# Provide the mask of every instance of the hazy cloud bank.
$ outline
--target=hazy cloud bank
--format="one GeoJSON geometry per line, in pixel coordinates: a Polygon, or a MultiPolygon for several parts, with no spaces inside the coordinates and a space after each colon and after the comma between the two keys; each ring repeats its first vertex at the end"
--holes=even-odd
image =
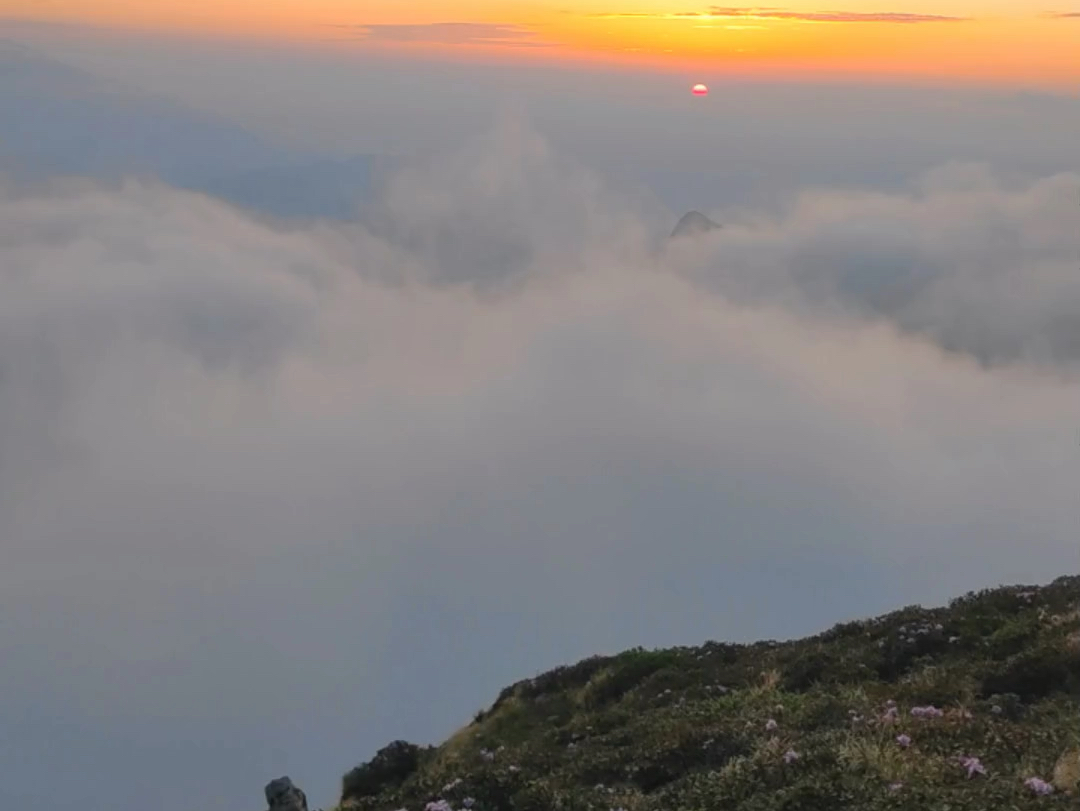
{"type": "Polygon", "coordinates": [[[468,45],[549,47],[555,43],[540,40],[536,31],[521,25],[451,21],[425,24],[364,24],[338,26],[365,42],[402,44],[409,43],[451,45],[468,45]]]}
{"type": "Polygon", "coordinates": [[[0,711],[13,721],[0,746],[14,767],[10,796],[36,794],[53,809],[83,808],[88,787],[124,782],[118,808],[157,796],[179,761],[197,782],[158,807],[239,808],[269,776],[287,771],[325,805],[340,773],[390,738],[444,735],[508,681],[598,649],[811,632],[835,621],[1002,580],[1050,579],[1075,563],[1077,386],[1069,307],[1076,289],[1075,175],[1012,188],[979,169],[944,169],[905,194],[872,196],[815,191],[783,213],[711,212],[724,231],[665,249],[670,221],[558,157],[525,125],[508,124],[469,150],[399,176],[370,215],[370,224],[272,228],[207,197],[154,184],[70,185],[0,195],[0,648],[0,711]],[[64,780],[32,785],[34,761],[69,762],[64,780]]]}
{"type": "Polygon", "coordinates": [[[1078,175],[1065,173],[1030,183],[1003,184],[987,168],[975,165],[955,165],[923,175],[908,195],[812,191],[800,195],[778,222],[743,216],[735,211],[726,231],[709,236],[705,247],[679,259],[684,269],[706,286],[741,302],[769,302],[794,296],[817,311],[841,310],[887,318],[906,332],[926,336],[945,349],[966,353],[991,366],[1022,361],[1073,371],[1080,356],[1080,232],[1075,208],[1078,175]]]}

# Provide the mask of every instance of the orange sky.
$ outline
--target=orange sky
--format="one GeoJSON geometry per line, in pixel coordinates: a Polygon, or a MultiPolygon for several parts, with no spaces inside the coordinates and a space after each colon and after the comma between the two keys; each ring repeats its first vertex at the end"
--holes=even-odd
{"type": "Polygon", "coordinates": [[[441,0],[136,0],[0,0],[6,17],[82,23],[193,34],[325,42],[328,47],[361,47],[470,56],[495,53],[513,59],[612,60],[700,69],[738,67],[790,74],[793,70],[937,76],[1069,86],[1080,83],[1080,0],[1035,7],[1032,0],[902,0],[889,4],[854,0],[814,3],[803,0],[768,5],[769,13],[736,8],[710,14],[711,5],[677,0],[441,0]],[[1076,17],[1050,17],[1051,13],[1076,13],[1076,17]]]}

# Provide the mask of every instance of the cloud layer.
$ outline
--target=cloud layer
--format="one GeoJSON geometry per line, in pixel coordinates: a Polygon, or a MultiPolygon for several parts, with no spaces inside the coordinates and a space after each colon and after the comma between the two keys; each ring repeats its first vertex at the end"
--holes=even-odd
{"type": "Polygon", "coordinates": [[[790,20],[808,22],[839,23],[890,23],[907,24],[953,22],[965,21],[970,18],[944,15],[903,12],[873,12],[827,11],[808,12],[769,7],[764,8],[713,6],[710,10],[710,16],[744,18],[790,20]]]}
{"type": "Polygon", "coordinates": [[[884,317],[906,332],[927,337],[943,349],[965,353],[991,366],[1026,361],[1059,371],[1074,371],[1080,359],[1080,289],[1076,279],[1080,250],[1075,211],[1076,175],[1062,174],[1019,187],[1007,187],[982,166],[956,165],[926,174],[908,196],[862,193],[809,192],[799,197],[780,224],[749,220],[732,224],[724,234],[711,237],[705,257],[694,257],[693,276],[705,285],[741,302],[768,302],[797,294],[804,304],[820,312],[838,308],[870,317],[884,317]]]}
{"type": "Polygon", "coordinates": [[[946,15],[905,12],[804,11],[799,11],[773,7],[743,7],[713,6],[707,11],[698,11],[655,13],[644,12],[598,13],[589,16],[619,18],[641,18],[700,19],[725,18],[764,20],[777,20],[819,23],[880,23],[913,24],[969,21],[973,18],[946,15]]]}
{"type": "Polygon", "coordinates": [[[513,120],[468,150],[401,174],[361,224],[272,228],[203,195],[145,183],[66,185],[0,194],[0,628],[0,707],[7,796],[68,811],[99,791],[121,808],[239,808],[274,774],[290,773],[319,805],[330,804],[338,775],[392,737],[439,738],[515,678],[601,649],[808,633],[837,621],[1000,581],[1049,579],[1075,564],[1077,352],[1070,313],[1076,292],[1075,174],[1013,188],[979,168],[948,168],[902,195],[810,194],[783,212],[713,211],[724,231],[666,247],[671,221],[614,194],[513,120]],[[179,761],[195,779],[175,794],[163,790],[179,761]],[[66,763],[65,780],[46,779],[35,762],[66,763]]]}
{"type": "Polygon", "coordinates": [[[536,31],[519,25],[467,22],[461,21],[418,24],[364,24],[356,26],[345,26],[362,40],[374,43],[414,43],[448,45],[530,46],[537,47],[549,46],[554,43],[538,40],[536,31]]]}

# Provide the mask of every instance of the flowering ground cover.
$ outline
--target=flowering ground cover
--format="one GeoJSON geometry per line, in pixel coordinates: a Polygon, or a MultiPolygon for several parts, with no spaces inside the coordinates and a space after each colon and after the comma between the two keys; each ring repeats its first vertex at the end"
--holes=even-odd
{"type": "Polygon", "coordinates": [[[910,607],[876,619],[843,624],[808,640],[740,645],[709,642],[698,647],[630,651],[562,667],[507,687],[473,722],[439,747],[418,747],[403,741],[393,742],[344,777],[340,811],[713,811],[836,811],[840,809],[944,811],[1080,808],[1080,577],[1066,577],[1044,587],[1007,587],[969,594],[941,608],[910,607]]]}

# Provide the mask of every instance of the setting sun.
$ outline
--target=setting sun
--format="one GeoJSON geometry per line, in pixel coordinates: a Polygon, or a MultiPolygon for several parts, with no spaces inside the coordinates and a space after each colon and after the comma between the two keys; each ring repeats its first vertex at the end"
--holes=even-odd
{"type": "Polygon", "coordinates": [[[775,0],[758,7],[716,0],[0,0],[0,809],[69,811],[701,811],[1068,810],[1080,790],[1080,580],[1077,556],[1077,405],[1080,401],[1080,0],[775,0]]]}

